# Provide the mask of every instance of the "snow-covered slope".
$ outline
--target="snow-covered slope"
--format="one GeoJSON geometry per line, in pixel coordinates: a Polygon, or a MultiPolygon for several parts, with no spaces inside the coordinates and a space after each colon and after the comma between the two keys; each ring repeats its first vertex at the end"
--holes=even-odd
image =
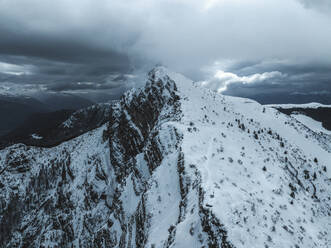
{"type": "Polygon", "coordinates": [[[196,85],[190,80],[159,66],[150,72],[145,88],[130,90],[113,106],[109,123],[72,140],[50,149],[16,145],[0,151],[0,245],[4,247],[139,247],[330,247],[331,142],[329,136],[321,136],[294,119],[272,108],[262,106],[252,100],[223,96],[196,85]]]}
{"type": "Polygon", "coordinates": [[[291,116],[303,124],[307,126],[307,127],[313,131],[320,133],[322,133],[326,134],[331,135],[331,131],[328,130],[323,127],[321,122],[317,121],[306,115],[302,114],[298,112],[296,113],[291,114],[291,116]]]}

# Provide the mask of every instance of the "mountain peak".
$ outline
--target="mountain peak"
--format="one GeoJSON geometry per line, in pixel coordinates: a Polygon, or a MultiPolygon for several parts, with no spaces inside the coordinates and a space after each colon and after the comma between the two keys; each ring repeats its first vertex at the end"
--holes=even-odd
{"type": "Polygon", "coordinates": [[[191,86],[193,82],[192,80],[179,73],[175,72],[164,66],[155,66],[148,74],[148,79],[154,81],[166,82],[169,78],[172,81],[179,87],[183,86],[183,87],[191,86]]]}
{"type": "Polygon", "coordinates": [[[158,65],[156,66],[152,69],[149,71],[148,76],[156,79],[158,78],[162,78],[170,73],[169,69],[167,67],[158,65]]]}

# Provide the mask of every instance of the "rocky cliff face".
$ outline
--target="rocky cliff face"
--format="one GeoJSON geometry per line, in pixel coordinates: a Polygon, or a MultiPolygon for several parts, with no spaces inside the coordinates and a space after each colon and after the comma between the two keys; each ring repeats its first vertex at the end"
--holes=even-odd
{"type": "Polygon", "coordinates": [[[328,247],[330,243],[330,173],[331,149],[328,135],[322,138],[293,119],[249,100],[222,96],[196,86],[188,79],[160,67],[150,71],[145,88],[132,90],[124,94],[120,101],[110,105],[109,122],[101,127],[52,148],[31,147],[18,144],[0,151],[0,247],[328,247]]]}

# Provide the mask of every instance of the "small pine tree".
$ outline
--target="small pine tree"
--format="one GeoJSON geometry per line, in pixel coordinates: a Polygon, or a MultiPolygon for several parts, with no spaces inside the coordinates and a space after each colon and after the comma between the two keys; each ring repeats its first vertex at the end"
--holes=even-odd
{"type": "Polygon", "coordinates": [[[257,139],[258,139],[258,137],[257,133],[254,133],[254,138],[257,139]]]}
{"type": "Polygon", "coordinates": [[[313,180],[316,180],[317,176],[316,172],[314,172],[313,176],[313,180]]]}
{"type": "Polygon", "coordinates": [[[291,192],[290,196],[294,199],[295,199],[295,193],[293,192],[291,192]]]}

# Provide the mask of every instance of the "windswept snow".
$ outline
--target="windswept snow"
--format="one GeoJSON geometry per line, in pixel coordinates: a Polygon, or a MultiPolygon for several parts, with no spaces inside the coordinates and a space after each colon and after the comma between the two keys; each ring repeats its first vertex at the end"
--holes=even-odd
{"type": "Polygon", "coordinates": [[[43,137],[39,135],[34,133],[33,135],[32,133],[31,137],[34,139],[38,139],[37,140],[43,139],[43,137]]]}

